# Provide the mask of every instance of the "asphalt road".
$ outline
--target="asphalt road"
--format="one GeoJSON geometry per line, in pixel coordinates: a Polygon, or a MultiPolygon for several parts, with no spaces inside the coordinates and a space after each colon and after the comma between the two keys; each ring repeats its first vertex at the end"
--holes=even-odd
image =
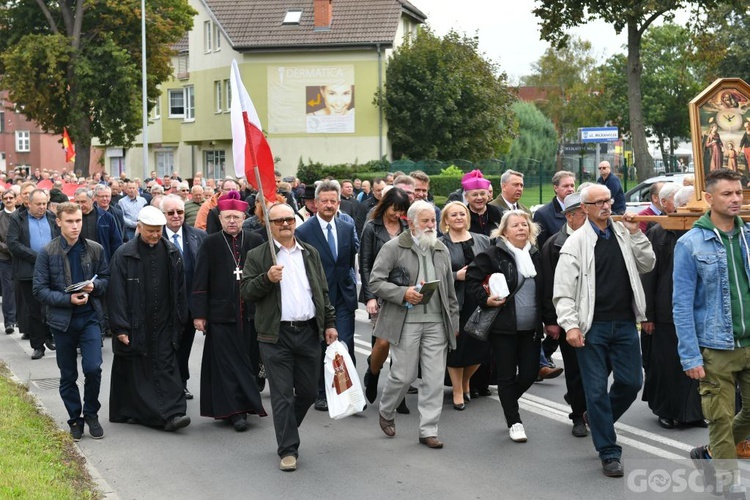
{"type": "MultiPolygon", "coordinates": [[[[421,498],[595,499],[652,498],[651,494],[632,496],[644,482],[628,475],[632,468],[646,466],[646,473],[666,462],[684,467],[689,449],[707,441],[707,430],[694,428],[661,429],[645,403],[638,400],[616,426],[622,446],[626,479],[604,478],[590,438],[573,438],[564,400],[564,377],[535,384],[522,400],[522,416],[529,440],[524,445],[510,441],[497,395],[473,400],[462,413],[452,409],[450,388],[446,387],[439,436],[446,448],[436,451],[419,444],[416,395],[407,396],[412,415],[397,415],[397,437],[388,439],[378,427],[377,403],[360,414],[338,421],[311,409],[301,428],[301,446],[297,472],[286,473],[279,470],[272,418],[250,417],[251,430],[238,434],[228,424],[199,416],[199,380],[203,338],[197,335],[191,359],[192,377],[188,385],[197,398],[187,403],[192,425],[174,434],[137,425],[109,423],[107,418],[112,351],[109,338],[105,344],[100,418],[106,434],[102,441],[86,437],[77,444],[108,498],[132,499],[283,498],[421,498]]],[[[0,336],[0,356],[20,380],[26,383],[63,430],[67,428],[67,416],[57,391],[59,374],[52,351],[39,361],[31,361],[29,344],[17,334],[0,336]]],[[[359,315],[356,328],[358,370],[361,377],[370,345],[370,324],[359,315]]],[[[262,396],[267,412],[272,411],[267,387],[262,396]]],[[[678,498],[693,498],[684,492],[678,498]]]]}

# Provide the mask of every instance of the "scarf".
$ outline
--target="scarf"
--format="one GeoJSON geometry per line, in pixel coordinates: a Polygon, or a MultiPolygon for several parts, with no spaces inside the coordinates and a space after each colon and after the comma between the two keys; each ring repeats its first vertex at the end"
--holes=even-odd
{"type": "Polygon", "coordinates": [[[513,255],[519,272],[525,278],[531,278],[535,277],[537,273],[531,258],[530,253],[531,244],[527,242],[524,247],[520,249],[511,244],[506,239],[507,247],[513,255]]]}

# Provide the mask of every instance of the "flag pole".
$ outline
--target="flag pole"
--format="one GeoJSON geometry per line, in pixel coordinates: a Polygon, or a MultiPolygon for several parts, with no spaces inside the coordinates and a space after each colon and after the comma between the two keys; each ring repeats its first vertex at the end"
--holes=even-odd
{"type": "Polygon", "coordinates": [[[270,226],[270,222],[262,185],[259,168],[256,161],[254,168],[253,166],[258,188],[258,195],[260,198],[264,216],[265,224],[271,255],[273,265],[277,265],[276,253],[274,250],[273,238],[270,226]]]}

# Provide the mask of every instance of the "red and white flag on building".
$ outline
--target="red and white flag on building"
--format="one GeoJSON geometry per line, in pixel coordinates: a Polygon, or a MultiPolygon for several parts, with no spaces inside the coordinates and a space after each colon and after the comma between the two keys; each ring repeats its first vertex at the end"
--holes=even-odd
{"type": "Polygon", "coordinates": [[[68,133],[67,128],[64,127],[63,134],[63,138],[62,142],[65,154],[65,158],[66,162],[75,161],[75,149],[73,144],[68,133]]]}
{"type": "Polygon", "coordinates": [[[231,124],[235,173],[237,177],[245,176],[247,180],[257,191],[258,187],[253,167],[258,166],[264,195],[267,200],[276,200],[276,189],[274,171],[274,159],[269,145],[262,131],[262,127],[258,115],[250,97],[242,82],[237,63],[233,59],[230,78],[232,99],[231,104],[231,124]]]}

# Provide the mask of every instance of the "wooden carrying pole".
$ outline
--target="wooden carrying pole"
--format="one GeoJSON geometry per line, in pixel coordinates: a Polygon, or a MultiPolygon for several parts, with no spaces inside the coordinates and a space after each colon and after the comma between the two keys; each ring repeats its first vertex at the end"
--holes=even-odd
{"type": "Polygon", "coordinates": [[[263,192],[263,188],[259,171],[259,167],[254,165],[254,172],[258,189],[258,197],[260,197],[261,204],[264,216],[265,224],[269,246],[269,252],[270,250],[273,265],[277,265],[276,253],[274,250],[274,246],[273,237],[271,231],[268,210],[263,192]]]}

